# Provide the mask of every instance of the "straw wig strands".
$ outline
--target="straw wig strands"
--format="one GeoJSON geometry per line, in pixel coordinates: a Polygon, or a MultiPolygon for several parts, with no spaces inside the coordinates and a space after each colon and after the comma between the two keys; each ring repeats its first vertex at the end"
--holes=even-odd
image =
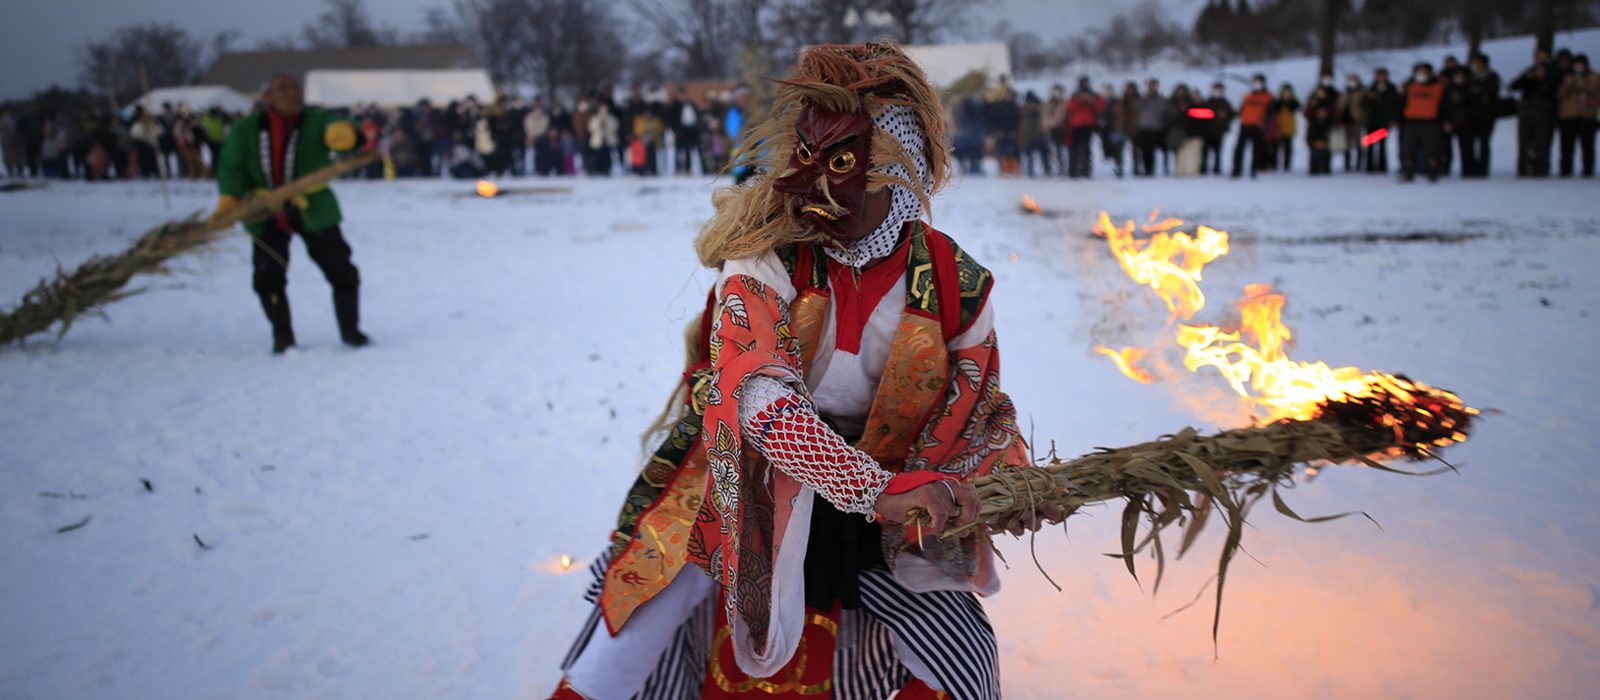
{"type": "Polygon", "coordinates": [[[931,198],[948,180],[948,155],[942,104],[920,68],[894,42],[882,41],[862,44],[816,46],[802,53],[794,76],[780,82],[770,118],[752,127],[741,139],[743,145],[733,165],[754,168],[760,174],[742,186],[719,189],[712,197],[716,212],[700,233],[694,245],[702,264],[715,268],[727,260],[759,255],[786,244],[804,242],[835,244],[824,234],[815,231],[795,217],[789,196],[773,191],[770,179],[784,175],[796,140],[795,126],[800,110],[808,104],[840,112],[861,112],[873,116],[892,104],[910,106],[927,139],[922,150],[928,161],[928,181],[912,183],[886,173],[893,164],[905,165],[907,173],[917,173],[913,156],[891,135],[875,125],[870,152],[872,168],[868,175],[867,190],[875,193],[895,183],[914,193],[928,211],[931,198]]]}

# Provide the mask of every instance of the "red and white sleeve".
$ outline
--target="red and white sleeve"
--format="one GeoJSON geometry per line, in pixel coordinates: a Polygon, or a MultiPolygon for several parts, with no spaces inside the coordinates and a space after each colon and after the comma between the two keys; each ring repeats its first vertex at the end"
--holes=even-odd
{"type": "Polygon", "coordinates": [[[752,377],[745,382],[740,403],[740,419],[745,439],[766,457],[769,463],[784,473],[810,487],[841,511],[872,516],[877,499],[894,476],[866,453],[850,445],[821,419],[809,402],[783,383],[767,377],[752,377]]]}

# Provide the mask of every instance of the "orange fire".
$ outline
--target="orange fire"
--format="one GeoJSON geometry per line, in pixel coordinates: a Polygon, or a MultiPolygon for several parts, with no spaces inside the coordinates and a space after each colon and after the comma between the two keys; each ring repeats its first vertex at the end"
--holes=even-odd
{"type": "Polygon", "coordinates": [[[1152,382],[1152,378],[1148,371],[1137,365],[1145,357],[1146,351],[1140,348],[1128,347],[1121,350],[1114,350],[1106,346],[1097,344],[1095,348],[1096,352],[1108,356],[1124,375],[1140,383],[1148,384],[1152,382]]]}
{"type": "MultiPolygon", "coordinates": [[[[1237,329],[1213,325],[1176,323],[1177,319],[1188,320],[1205,307],[1205,298],[1198,288],[1204,266],[1228,252],[1228,233],[1199,225],[1194,236],[1177,230],[1184,222],[1171,218],[1157,222],[1155,213],[1143,230],[1154,235],[1142,240],[1133,238],[1134,221],[1117,227],[1104,212],[1096,226],[1131,279],[1154,290],[1172,312],[1176,343],[1184,352],[1183,367],[1194,373],[1207,366],[1219,372],[1229,385],[1266,423],[1280,419],[1306,420],[1315,417],[1321,405],[1331,400],[1369,397],[1378,391],[1405,399],[1426,392],[1462,409],[1468,417],[1479,412],[1462,404],[1457,396],[1392,375],[1349,367],[1331,367],[1325,363],[1295,361],[1287,355],[1294,336],[1281,319],[1286,297],[1263,284],[1247,285],[1237,305],[1241,317],[1237,329]]],[[[1095,350],[1110,357],[1124,375],[1146,384],[1152,380],[1148,372],[1136,365],[1146,352],[1136,347],[1115,351],[1098,345],[1095,350]]],[[[1438,447],[1467,439],[1459,430],[1450,437],[1435,440],[1438,447]]]]}
{"type": "Polygon", "coordinates": [[[1042,208],[1029,194],[1023,193],[1021,201],[1021,207],[1027,212],[1033,214],[1038,214],[1042,212],[1042,208]]]}
{"type": "Polygon", "coordinates": [[[1119,227],[1114,224],[1107,213],[1103,211],[1095,227],[1096,234],[1105,238],[1126,274],[1140,284],[1151,287],[1166,304],[1174,318],[1190,319],[1205,305],[1205,298],[1199,287],[1203,266],[1228,253],[1228,233],[1203,226],[1199,226],[1195,235],[1173,230],[1184,225],[1180,219],[1168,219],[1145,227],[1146,232],[1154,232],[1150,238],[1142,240],[1134,239],[1135,224],[1132,220],[1119,227]]]}
{"type": "Polygon", "coordinates": [[[479,180],[476,185],[476,193],[483,197],[490,198],[496,196],[500,190],[494,183],[487,180],[479,180]]]}

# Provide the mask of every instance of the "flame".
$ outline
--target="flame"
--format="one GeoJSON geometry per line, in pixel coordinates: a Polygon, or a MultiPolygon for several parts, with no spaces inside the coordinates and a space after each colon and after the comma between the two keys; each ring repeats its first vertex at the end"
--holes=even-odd
{"type": "MultiPolygon", "coordinates": [[[[1414,447],[1443,446],[1467,439],[1449,415],[1472,416],[1479,412],[1464,405],[1456,395],[1397,376],[1353,367],[1332,367],[1323,362],[1293,361],[1287,352],[1294,335],[1281,319],[1286,297],[1264,284],[1247,285],[1237,305],[1240,320],[1237,328],[1175,322],[1190,319],[1206,306],[1199,288],[1203,267],[1228,252],[1228,233],[1199,225],[1194,236],[1177,230],[1184,222],[1170,218],[1158,222],[1155,212],[1143,229],[1152,236],[1142,241],[1133,238],[1134,221],[1117,227],[1103,211],[1096,226],[1130,278],[1153,289],[1173,314],[1176,344],[1184,351],[1183,366],[1192,373],[1207,367],[1215,369],[1250,408],[1268,422],[1284,419],[1305,420],[1317,417],[1329,403],[1381,396],[1406,405],[1408,414],[1383,416],[1382,420],[1405,445],[1404,436],[1442,429],[1445,435],[1414,447]]],[[[1134,380],[1149,384],[1151,375],[1136,364],[1147,352],[1139,348],[1112,349],[1097,345],[1096,351],[1111,358],[1121,372],[1134,380]]],[[[1405,448],[1396,447],[1390,454],[1399,454],[1405,448]]]]}
{"type": "Polygon", "coordinates": [[[477,182],[475,190],[478,195],[488,198],[496,196],[499,192],[499,188],[494,183],[487,180],[481,180],[477,182]]]}
{"type": "Polygon", "coordinates": [[[564,571],[568,570],[572,567],[573,560],[571,556],[567,554],[563,554],[560,558],[560,568],[564,571]]]}
{"type": "Polygon", "coordinates": [[[1111,358],[1121,372],[1129,378],[1141,383],[1148,384],[1152,382],[1152,378],[1149,372],[1138,366],[1138,362],[1144,358],[1146,351],[1136,347],[1127,347],[1120,350],[1114,350],[1103,345],[1096,345],[1095,351],[1111,358]]]}
{"type": "Polygon", "coordinates": [[[1027,212],[1033,214],[1038,214],[1042,212],[1042,208],[1029,194],[1023,193],[1021,201],[1021,207],[1027,212]]]}
{"type": "Polygon", "coordinates": [[[1106,239],[1126,274],[1138,283],[1151,287],[1165,303],[1174,318],[1188,319],[1205,306],[1205,298],[1199,287],[1203,266],[1228,253],[1228,233],[1201,225],[1194,236],[1181,231],[1169,232],[1183,225],[1183,220],[1170,218],[1156,223],[1154,212],[1145,230],[1155,234],[1143,241],[1134,239],[1135,222],[1129,221],[1119,227],[1114,224],[1107,213],[1102,212],[1094,231],[1106,239]]]}

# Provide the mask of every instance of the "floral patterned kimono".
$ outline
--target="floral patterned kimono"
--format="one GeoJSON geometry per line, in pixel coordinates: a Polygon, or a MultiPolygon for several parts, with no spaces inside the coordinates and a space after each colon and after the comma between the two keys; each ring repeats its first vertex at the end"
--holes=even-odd
{"type": "MultiPolygon", "coordinates": [[[[935,650],[917,648],[916,634],[891,635],[834,610],[808,608],[803,564],[810,549],[826,555],[831,542],[809,540],[813,503],[837,476],[775,469],[742,432],[739,407],[752,377],[769,377],[814,403],[818,412],[889,473],[970,480],[1001,464],[1027,463],[1010,399],[999,389],[999,358],[988,299],[993,276],[944,235],[919,221],[910,221],[892,255],[850,275],[811,245],[788,246],[763,256],[725,262],[700,326],[696,352],[684,376],[688,398],[683,413],[629,492],[592,595],[598,608],[564,669],[597,646],[617,643],[592,632],[601,619],[615,641],[628,637],[630,618],[655,606],[682,608],[666,618],[683,631],[655,636],[676,646],[693,635],[701,653],[683,656],[646,645],[628,653],[663,655],[640,697],[882,697],[912,676],[943,679],[935,650]],[[886,681],[844,680],[845,664],[900,669],[886,681]],[[668,673],[669,656],[685,668],[703,670],[668,673]],[[699,633],[689,632],[695,610],[699,633]],[[683,690],[656,692],[675,683],[683,690]]],[[[975,597],[998,591],[998,580],[985,533],[954,539],[910,536],[901,526],[881,527],[882,570],[862,577],[862,600],[885,592],[903,600],[947,601],[927,604],[977,607],[975,597]]],[[[989,659],[989,677],[972,695],[998,697],[997,664],[989,659]]]]}

